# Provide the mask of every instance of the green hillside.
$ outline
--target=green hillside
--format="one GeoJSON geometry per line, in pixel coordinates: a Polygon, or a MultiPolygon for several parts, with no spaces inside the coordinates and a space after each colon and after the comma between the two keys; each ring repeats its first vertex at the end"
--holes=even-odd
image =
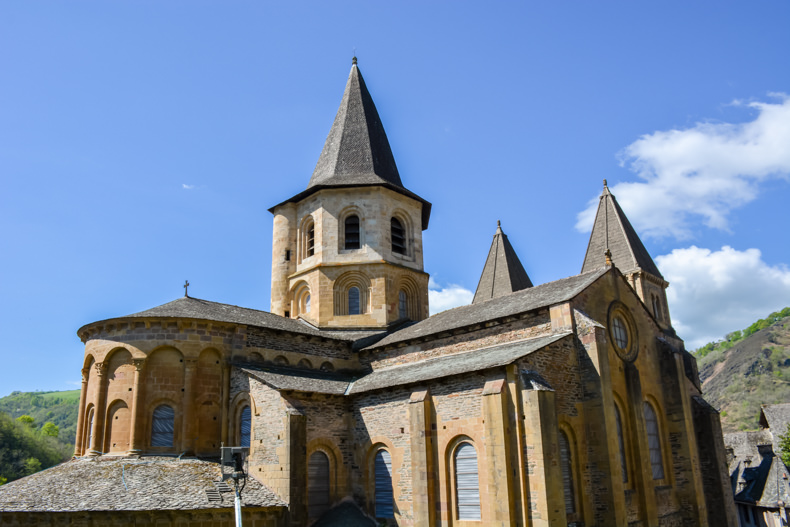
{"type": "Polygon", "coordinates": [[[713,405],[721,410],[722,425],[725,432],[740,430],[752,430],[757,428],[760,405],[790,402],[790,306],[755,322],[747,328],[730,333],[722,340],[707,344],[693,352],[697,359],[704,397],[713,405]]]}
{"type": "Polygon", "coordinates": [[[80,390],[55,392],[15,392],[0,399],[0,484],[19,478],[69,459],[73,455],[80,390]]]}

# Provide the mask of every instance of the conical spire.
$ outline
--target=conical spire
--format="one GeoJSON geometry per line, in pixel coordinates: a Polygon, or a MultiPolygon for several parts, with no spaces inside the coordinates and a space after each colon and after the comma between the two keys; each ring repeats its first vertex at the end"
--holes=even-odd
{"type": "Polygon", "coordinates": [[[622,272],[628,272],[636,270],[642,270],[662,279],[663,277],[617,202],[614,196],[609,190],[605,179],[604,186],[582,269],[582,273],[594,270],[607,264],[607,258],[622,272]]]}
{"type": "Polygon", "coordinates": [[[377,184],[388,183],[399,187],[403,187],[389,143],[377,111],[354,57],[351,70],[339,109],[307,188],[315,186],[336,186],[377,184]]]}
{"type": "Polygon", "coordinates": [[[497,228],[472,304],[499,297],[521,290],[534,286],[533,285],[507,237],[502,231],[500,222],[497,220],[497,228]]]}

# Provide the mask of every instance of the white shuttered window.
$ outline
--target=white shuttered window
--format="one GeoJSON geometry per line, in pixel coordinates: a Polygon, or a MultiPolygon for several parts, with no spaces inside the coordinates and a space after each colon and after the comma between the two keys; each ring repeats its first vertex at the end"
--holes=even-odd
{"type": "Polygon", "coordinates": [[[375,500],[375,518],[394,518],[393,498],[392,475],[392,468],[391,457],[388,451],[382,449],[377,452],[374,461],[375,490],[374,494],[375,500]]]}
{"type": "Polygon", "coordinates": [[[656,413],[652,406],[648,402],[644,402],[644,413],[648,439],[648,443],[653,479],[655,480],[664,479],[664,472],[658,421],[656,413]]]}
{"type": "Polygon", "coordinates": [[[326,454],[320,451],[316,451],[310,457],[308,461],[308,513],[310,518],[317,518],[323,514],[329,508],[330,502],[330,487],[329,460],[326,454]]]}
{"type": "Polygon", "coordinates": [[[458,520],[481,520],[481,513],[477,455],[473,445],[465,442],[458,446],[454,454],[455,485],[458,520]]]}

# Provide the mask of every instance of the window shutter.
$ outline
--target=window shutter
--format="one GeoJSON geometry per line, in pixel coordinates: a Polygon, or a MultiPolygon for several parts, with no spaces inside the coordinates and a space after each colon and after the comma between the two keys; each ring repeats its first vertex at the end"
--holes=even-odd
{"type": "Polygon", "coordinates": [[[251,430],[251,410],[249,406],[247,406],[241,411],[240,424],[240,446],[250,448],[251,430]]]}
{"type": "Polygon", "coordinates": [[[359,288],[355,287],[351,287],[348,292],[348,315],[357,315],[361,313],[360,304],[360,292],[359,288]]]}
{"type": "Polygon", "coordinates": [[[654,409],[648,402],[644,402],[644,412],[648,439],[648,443],[653,480],[664,479],[664,472],[663,463],[660,440],[659,430],[657,417],[654,409]]]}
{"type": "Polygon", "coordinates": [[[562,431],[559,432],[559,444],[561,468],[562,472],[566,514],[571,514],[575,513],[575,498],[573,477],[571,451],[569,441],[565,433],[562,431]]]}
{"type": "Polygon", "coordinates": [[[173,447],[174,425],[174,411],[172,407],[165,405],[161,405],[156,408],[153,413],[151,443],[151,447],[173,447]]]}
{"type": "Polygon", "coordinates": [[[391,235],[392,251],[403,255],[407,254],[406,245],[406,240],[405,231],[400,221],[396,218],[391,218],[391,235]]]}
{"type": "Polygon", "coordinates": [[[394,517],[392,477],[391,457],[388,451],[382,449],[377,452],[374,463],[375,481],[375,518],[390,518],[394,517]]]}
{"type": "Polygon", "coordinates": [[[310,518],[316,518],[320,516],[329,508],[330,502],[330,487],[329,460],[326,454],[320,451],[316,451],[310,457],[308,461],[308,513],[310,518]]]}
{"type": "Polygon", "coordinates": [[[357,216],[353,215],[345,219],[345,249],[360,249],[360,222],[357,216]]]}
{"type": "Polygon", "coordinates": [[[463,443],[456,449],[455,456],[455,476],[458,520],[481,520],[481,514],[477,457],[475,448],[469,443],[463,443]]]}

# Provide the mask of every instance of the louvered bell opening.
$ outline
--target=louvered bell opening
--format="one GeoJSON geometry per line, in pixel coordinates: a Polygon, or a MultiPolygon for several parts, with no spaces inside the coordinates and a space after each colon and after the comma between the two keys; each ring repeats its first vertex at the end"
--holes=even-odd
{"type": "Polygon", "coordinates": [[[351,287],[348,292],[348,315],[357,315],[361,313],[360,290],[356,287],[351,287]]]}
{"type": "Polygon", "coordinates": [[[329,459],[325,453],[316,450],[310,457],[308,461],[308,513],[310,518],[318,518],[329,509],[330,501],[329,459]]]}
{"type": "Polygon", "coordinates": [[[306,252],[308,257],[313,256],[314,254],[314,245],[315,229],[312,224],[308,229],[307,233],[306,246],[306,252]]]}
{"type": "Polygon", "coordinates": [[[650,404],[646,402],[644,404],[644,411],[647,431],[649,452],[653,478],[655,480],[664,479],[664,473],[657,416],[654,410],[650,404]]]}
{"type": "Polygon", "coordinates": [[[457,448],[455,455],[455,465],[457,508],[458,520],[481,520],[481,513],[477,457],[475,448],[470,443],[464,443],[457,448]]]}
{"type": "Polygon", "coordinates": [[[251,429],[251,410],[249,406],[247,406],[241,411],[240,424],[240,446],[248,448],[250,447],[251,429]]]}
{"type": "Polygon", "coordinates": [[[174,425],[174,419],[175,415],[172,407],[165,405],[161,405],[155,409],[153,413],[151,443],[151,447],[173,447],[174,425]]]}
{"type": "Polygon", "coordinates": [[[406,254],[406,242],[405,231],[400,221],[396,218],[391,218],[391,229],[392,251],[399,254],[406,254]]]}
{"type": "Polygon", "coordinates": [[[391,457],[388,451],[384,450],[379,450],[376,455],[374,462],[375,484],[375,518],[390,518],[394,517],[394,501],[392,483],[392,478],[391,457]]]}
{"type": "Polygon", "coordinates": [[[559,442],[560,458],[563,481],[566,514],[571,514],[575,513],[575,496],[573,480],[572,462],[570,445],[567,437],[565,433],[560,430],[559,437],[559,442]]]}
{"type": "Polygon", "coordinates": [[[360,249],[360,222],[358,216],[351,216],[345,219],[345,249],[360,249]]]}

